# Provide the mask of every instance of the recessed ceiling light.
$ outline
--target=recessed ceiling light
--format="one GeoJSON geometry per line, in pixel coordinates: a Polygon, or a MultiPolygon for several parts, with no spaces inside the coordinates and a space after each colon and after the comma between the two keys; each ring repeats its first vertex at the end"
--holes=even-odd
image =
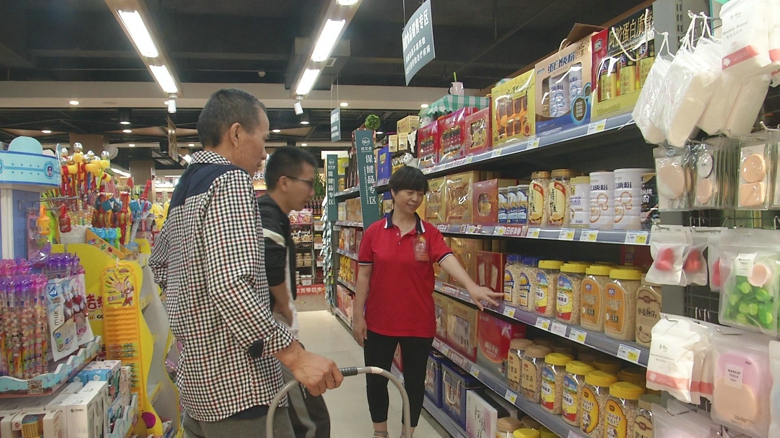
{"type": "Polygon", "coordinates": [[[130,143],[132,144],[127,144],[129,145],[127,146],[132,148],[136,146],[137,145],[130,143]]]}
{"type": "Polygon", "coordinates": [[[49,134],[53,131],[46,129],[45,129],[41,131],[41,132],[45,134],[49,134]]]}
{"type": "Polygon", "coordinates": [[[275,133],[279,133],[282,131],[279,129],[273,129],[272,132],[275,133]]]}
{"type": "Polygon", "coordinates": [[[121,132],[126,133],[132,133],[132,130],[129,129],[125,129],[121,132]]]}
{"type": "Polygon", "coordinates": [[[308,125],[310,122],[306,120],[302,120],[300,123],[303,125],[308,125]]]}
{"type": "Polygon", "coordinates": [[[347,102],[341,102],[340,105],[342,107],[346,107],[350,104],[347,102]]]}
{"type": "Polygon", "coordinates": [[[129,125],[132,123],[128,121],[120,121],[120,124],[123,125],[129,125]]]}
{"type": "Polygon", "coordinates": [[[162,103],[167,106],[169,103],[169,101],[167,100],[162,103]]]}
{"type": "Polygon", "coordinates": [[[421,106],[419,107],[424,108],[428,108],[429,105],[427,104],[421,104],[421,106]]]}
{"type": "Polygon", "coordinates": [[[302,142],[301,146],[305,147],[309,145],[307,143],[303,143],[302,142]]]}
{"type": "Polygon", "coordinates": [[[196,145],[193,143],[189,143],[188,145],[189,147],[193,147],[196,145]]]}
{"type": "Polygon", "coordinates": [[[381,131],[377,131],[376,134],[380,135],[385,133],[381,131]]]}
{"type": "Polygon", "coordinates": [[[68,102],[70,103],[69,104],[74,106],[79,105],[80,102],[76,100],[72,100],[68,102]]]}

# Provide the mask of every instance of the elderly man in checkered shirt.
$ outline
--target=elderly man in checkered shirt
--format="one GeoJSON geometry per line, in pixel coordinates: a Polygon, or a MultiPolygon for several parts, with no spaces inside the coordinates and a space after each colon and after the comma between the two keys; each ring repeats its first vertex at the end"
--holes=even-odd
{"type": "MultiPolygon", "coordinates": [[[[341,385],[343,377],[333,361],[303,350],[284,325],[277,322],[272,315],[268,283],[264,266],[264,241],[261,220],[253,189],[252,176],[266,157],[265,142],[269,134],[269,121],[263,105],[253,96],[238,89],[224,89],[213,94],[198,117],[197,128],[204,151],[193,154],[192,162],[181,178],[173,194],[167,220],[157,241],[149,263],[156,280],[167,296],[166,305],[173,334],[184,343],[176,379],[187,415],[182,423],[188,436],[195,438],[238,437],[265,437],[265,423],[270,401],[283,384],[280,362],[315,396],[341,385]]],[[[274,417],[274,438],[294,438],[287,410],[281,408],[274,417]]]]}

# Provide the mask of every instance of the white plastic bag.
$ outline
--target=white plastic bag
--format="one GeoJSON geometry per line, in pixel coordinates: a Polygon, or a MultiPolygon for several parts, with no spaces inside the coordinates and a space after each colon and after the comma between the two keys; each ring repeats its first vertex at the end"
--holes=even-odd
{"type": "MultiPolygon", "coordinates": [[[[697,124],[698,127],[710,135],[716,135],[722,132],[728,119],[731,109],[737,97],[742,82],[724,75],[720,69],[720,64],[717,69],[714,73],[716,77],[713,87],[713,95],[706,107],[697,124]]],[[[701,51],[709,52],[718,58],[722,58],[723,47],[721,42],[708,39],[701,39],[696,50],[701,51]]]]}
{"type": "Polygon", "coordinates": [[[692,243],[691,229],[680,226],[659,226],[655,225],[651,233],[650,249],[653,262],[646,276],[646,281],[661,285],[686,286],[686,280],[682,270],[692,243]]]}
{"type": "Polygon", "coordinates": [[[771,61],[772,86],[775,87],[780,85],[780,0],[769,0],[769,14],[767,15],[769,32],[769,43],[768,48],[771,61]]]}
{"type": "Polygon", "coordinates": [[[709,271],[709,281],[711,292],[719,292],[721,288],[724,279],[721,272],[720,265],[721,250],[720,243],[721,233],[713,233],[708,236],[708,248],[707,255],[709,271]]]}
{"type": "Polygon", "coordinates": [[[664,132],[652,122],[653,112],[661,109],[657,104],[660,97],[666,84],[665,79],[672,61],[664,58],[659,55],[655,60],[648,75],[645,83],[641,91],[632,114],[632,116],[646,141],[651,144],[658,144],[663,142],[665,138],[664,132]]]}
{"type": "Polygon", "coordinates": [[[770,83],[770,79],[768,75],[760,75],[745,79],[742,83],[736,99],[733,105],[728,119],[724,128],[724,133],[730,136],[735,135],[746,135],[750,133],[762,106],[768,91],[770,83]]]}
{"type": "Polygon", "coordinates": [[[724,49],[722,63],[724,73],[738,80],[764,72],[771,62],[769,54],[769,32],[767,18],[771,11],[769,0],[731,0],[723,6],[720,12],[720,17],[722,21],[722,40],[724,49]]]}

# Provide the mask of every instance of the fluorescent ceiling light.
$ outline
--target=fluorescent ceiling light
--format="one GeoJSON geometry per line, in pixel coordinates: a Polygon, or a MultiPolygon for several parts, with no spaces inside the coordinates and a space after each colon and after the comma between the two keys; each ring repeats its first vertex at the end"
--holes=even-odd
{"type": "Polygon", "coordinates": [[[279,133],[282,131],[279,129],[273,129],[272,132],[275,133],[279,133]]]}
{"type": "Polygon", "coordinates": [[[137,145],[130,143],[132,144],[127,144],[129,145],[127,146],[132,148],[136,146],[137,145]]]}
{"type": "Polygon", "coordinates": [[[349,103],[347,102],[341,102],[340,105],[342,107],[348,107],[349,103]]]}
{"type": "Polygon", "coordinates": [[[303,143],[302,142],[301,146],[305,147],[309,145],[307,143],[303,143]]]}
{"type": "Polygon", "coordinates": [[[301,120],[300,124],[304,125],[308,125],[311,123],[307,120],[301,120]]]}
{"type": "Polygon", "coordinates": [[[79,105],[80,102],[76,100],[72,100],[68,102],[70,103],[68,104],[75,106],[79,105]]]}
{"type": "Polygon", "coordinates": [[[427,104],[421,104],[421,106],[419,107],[424,108],[428,108],[429,105],[427,104]]]}
{"type": "Polygon", "coordinates": [[[155,79],[163,90],[164,92],[169,93],[177,93],[178,89],[174,80],[166,65],[149,65],[150,69],[155,79]]]}
{"type": "Polygon", "coordinates": [[[123,11],[119,10],[118,14],[123,24],[129,33],[131,38],[141,54],[145,57],[150,58],[156,58],[159,54],[152,38],[143,20],[138,11],[123,11]]]}
{"type": "Polygon", "coordinates": [[[357,4],[359,0],[337,0],[337,3],[342,6],[351,6],[357,4]]]}
{"type": "Polygon", "coordinates": [[[115,172],[115,173],[125,177],[130,177],[131,175],[130,173],[126,172],[123,171],[112,167],[111,170],[115,172]]]}
{"type": "Polygon", "coordinates": [[[45,134],[49,134],[53,131],[46,129],[45,129],[41,131],[41,132],[45,134]]]}
{"type": "Polygon", "coordinates": [[[120,124],[123,125],[129,125],[132,123],[128,121],[120,121],[120,124]]]}
{"type": "Polygon", "coordinates": [[[125,129],[121,132],[126,133],[132,133],[132,130],[129,129],[125,129]]]}
{"type": "Polygon", "coordinates": [[[376,134],[380,135],[385,133],[381,131],[377,131],[376,134]]]}
{"type": "Polygon", "coordinates": [[[319,75],[321,71],[320,69],[306,69],[303,74],[299,83],[296,89],[296,94],[301,95],[307,95],[312,89],[316,82],[319,75]]]}
{"type": "Polygon", "coordinates": [[[337,21],[328,19],[325,24],[316,44],[312,55],[311,60],[315,62],[323,62],[328,59],[335,45],[342,30],[346,23],[344,19],[337,21]]]}
{"type": "Polygon", "coordinates": [[[189,143],[188,145],[189,147],[193,147],[196,145],[193,143],[189,143]]]}

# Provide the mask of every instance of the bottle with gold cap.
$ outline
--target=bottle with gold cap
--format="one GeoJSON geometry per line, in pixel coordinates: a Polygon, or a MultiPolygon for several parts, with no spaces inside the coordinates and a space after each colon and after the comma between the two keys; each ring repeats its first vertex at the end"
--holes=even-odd
{"type": "Polygon", "coordinates": [[[540,438],[540,432],[536,429],[524,428],[520,428],[522,429],[515,430],[513,434],[514,438],[540,438]]]}
{"type": "Polygon", "coordinates": [[[606,403],[609,397],[609,387],[617,381],[616,376],[601,371],[595,370],[588,373],[585,377],[585,388],[583,389],[580,407],[581,417],[580,426],[580,430],[586,434],[589,438],[605,438],[604,429],[606,403]]]}
{"type": "Polygon", "coordinates": [[[628,382],[616,382],[611,385],[609,391],[609,397],[606,403],[605,414],[605,437],[633,437],[633,427],[639,410],[638,401],[640,397],[644,394],[644,389],[628,382]]]}
{"type": "Polygon", "coordinates": [[[564,376],[564,384],[562,404],[562,417],[564,421],[571,425],[576,426],[580,426],[580,401],[585,385],[585,376],[594,369],[591,365],[578,361],[572,361],[566,364],[566,372],[564,376]]]}
{"type": "Polygon", "coordinates": [[[550,353],[545,358],[545,363],[542,372],[541,404],[544,409],[553,414],[560,415],[562,411],[562,403],[565,368],[568,363],[572,361],[572,357],[561,353],[550,353]]]}

